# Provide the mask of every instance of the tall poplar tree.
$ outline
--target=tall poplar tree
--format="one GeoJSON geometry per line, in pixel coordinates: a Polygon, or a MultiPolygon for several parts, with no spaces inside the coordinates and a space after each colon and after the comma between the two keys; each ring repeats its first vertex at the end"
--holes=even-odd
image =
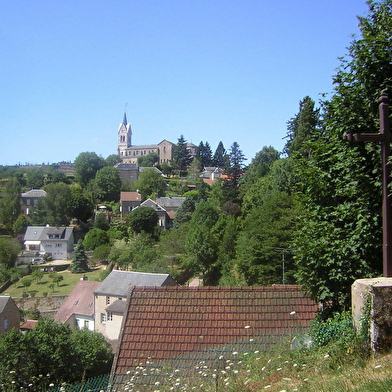
{"type": "Polygon", "coordinates": [[[333,79],[335,86],[333,96],[323,104],[323,134],[310,145],[312,153],[309,159],[298,159],[300,182],[300,201],[303,214],[293,246],[298,270],[298,280],[312,295],[314,299],[323,303],[327,309],[338,310],[350,305],[350,288],[355,279],[378,276],[382,269],[381,198],[381,173],[380,146],[375,143],[358,143],[351,145],[341,139],[346,133],[379,132],[377,99],[384,90],[391,96],[392,92],[392,70],[391,63],[392,41],[392,0],[383,1],[368,1],[369,11],[367,16],[358,18],[361,36],[354,38],[348,49],[348,55],[341,59],[341,65],[333,79]]]}

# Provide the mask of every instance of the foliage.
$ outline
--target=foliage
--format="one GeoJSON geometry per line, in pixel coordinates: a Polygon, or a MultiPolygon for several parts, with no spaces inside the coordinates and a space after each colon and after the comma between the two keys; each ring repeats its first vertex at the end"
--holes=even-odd
{"type": "Polygon", "coordinates": [[[81,241],[80,239],[75,247],[73,258],[70,267],[72,273],[83,273],[88,271],[89,269],[88,265],[87,256],[85,253],[85,250],[82,239],[81,241]]]}
{"type": "Polygon", "coordinates": [[[97,332],[90,331],[85,328],[81,330],[75,330],[70,337],[70,342],[76,355],[79,359],[80,366],[79,373],[82,372],[81,380],[109,373],[110,371],[113,358],[111,347],[105,339],[104,336],[97,332]]]}
{"type": "Polygon", "coordinates": [[[102,201],[118,201],[120,198],[120,192],[122,184],[119,171],[117,168],[107,166],[97,171],[95,179],[96,185],[98,189],[97,197],[102,201]]]}
{"type": "Polygon", "coordinates": [[[122,162],[122,160],[119,156],[118,154],[110,154],[105,160],[106,165],[109,166],[113,166],[117,164],[122,162]]]}
{"type": "Polygon", "coordinates": [[[0,222],[6,226],[11,227],[21,213],[20,201],[21,187],[19,182],[16,177],[12,177],[8,179],[5,187],[4,192],[0,201],[0,222]]]}
{"type": "Polygon", "coordinates": [[[229,165],[224,172],[227,176],[227,180],[223,182],[223,191],[226,201],[240,202],[240,191],[239,186],[241,177],[243,176],[244,166],[243,161],[244,163],[245,158],[237,142],[234,142],[231,147],[229,155],[229,165]]]}
{"type": "Polygon", "coordinates": [[[228,161],[228,156],[225,149],[223,144],[221,140],[217,147],[213,157],[213,166],[215,166],[224,169],[228,166],[229,162],[228,161]]]}
{"type": "Polygon", "coordinates": [[[156,212],[153,208],[149,207],[139,207],[131,211],[130,215],[127,215],[126,219],[130,227],[134,233],[142,233],[140,232],[153,233],[157,227],[158,221],[158,216],[156,212]]]}
{"type": "Polygon", "coordinates": [[[376,143],[356,143],[351,145],[341,139],[348,133],[379,132],[377,99],[383,90],[392,93],[392,70],[390,66],[392,15],[392,3],[388,0],[378,2],[368,1],[369,11],[367,17],[360,18],[361,37],[354,38],[348,49],[348,55],[341,59],[341,66],[334,77],[334,93],[330,100],[323,103],[323,134],[315,141],[310,143],[311,155],[309,159],[298,159],[297,165],[298,185],[303,212],[293,246],[296,250],[295,256],[298,267],[298,280],[312,294],[313,298],[336,310],[342,309],[350,305],[350,288],[353,281],[358,278],[373,277],[381,273],[382,248],[381,221],[381,184],[380,149],[376,143]]]}
{"type": "Polygon", "coordinates": [[[321,347],[325,346],[334,341],[339,343],[343,349],[347,349],[357,338],[356,332],[352,320],[351,312],[345,312],[341,313],[336,313],[325,320],[320,314],[312,321],[311,326],[310,335],[314,344],[321,347]]]}
{"type": "Polygon", "coordinates": [[[207,142],[203,143],[202,140],[197,148],[195,157],[200,163],[202,168],[207,167],[211,167],[213,164],[212,151],[209,143],[207,142]]]}
{"type": "Polygon", "coordinates": [[[185,222],[187,222],[191,220],[192,214],[196,208],[196,201],[194,197],[186,197],[186,198],[177,211],[176,215],[175,216],[174,227],[178,227],[185,222]]]}
{"type": "Polygon", "coordinates": [[[96,153],[92,152],[83,152],[78,155],[75,160],[74,163],[76,178],[82,186],[87,186],[88,182],[95,178],[97,172],[105,166],[106,164],[105,160],[97,155],[96,153]]]}
{"type": "Polygon", "coordinates": [[[69,201],[71,200],[72,194],[71,190],[69,185],[62,183],[53,183],[45,186],[46,196],[43,200],[47,223],[52,226],[68,226],[70,222],[71,216],[69,205],[69,201]]]}
{"type": "Polygon", "coordinates": [[[147,155],[145,155],[138,157],[137,162],[139,167],[153,167],[159,161],[159,157],[157,153],[156,152],[152,152],[147,155]]]}
{"type": "Polygon", "coordinates": [[[177,143],[173,148],[172,153],[172,161],[171,163],[174,168],[180,170],[185,171],[190,164],[192,160],[191,156],[187,148],[187,143],[183,136],[184,135],[181,135],[177,143]]]}
{"type": "Polygon", "coordinates": [[[94,249],[93,254],[93,258],[98,260],[101,261],[107,261],[110,253],[111,249],[110,245],[101,245],[94,249]]]}
{"type": "Polygon", "coordinates": [[[204,275],[204,283],[207,284],[216,283],[219,278],[217,275],[216,265],[218,248],[218,239],[212,229],[219,219],[219,213],[209,202],[204,202],[198,206],[192,216],[186,237],[185,246],[187,253],[190,256],[187,260],[191,263],[186,266],[197,271],[201,271],[204,275]]]}
{"type": "Polygon", "coordinates": [[[98,337],[96,332],[84,331],[71,331],[68,326],[53,321],[47,318],[40,318],[34,330],[24,335],[15,330],[0,336],[0,383],[5,390],[10,391],[24,389],[32,391],[39,391],[49,388],[50,383],[56,384],[73,382],[81,380],[84,374],[98,375],[108,371],[112,358],[110,347],[103,337],[98,337]],[[96,360],[92,363],[93,352],[96,360]]]}
{"type": "Polygon", "coordinates": [[[259,178],[264,177],[268,174],[270,170],[274,163],[280,159],[280,154],[274,147],[270,146],[264,146],[256,155],[252,160],[251,164],[246,168],[244,175],[241,181],[242,191],[243,193],[256,182],[259,178]]]}
{"type": "Polygon", "coordinates": [[[72,192],[72,196],[68,204],[69,212],[72,217],[76,219],[80,222],[87,222],[93,215],[93,205],[90,200],[81,193],[77,192],[72,192]]]}
{"type": "Polygon", "coordinates": [[[18,241],[12,238],[8,237],[0,236],[0,265],[3,265],[7,269],[14,267],[17,257],[21,250],[21,246],[18,241]]]}
{"type": "Polygon", "coordinates": [[[29,221],[25,215],[24,214],[20,214],[16,220],[13,225],[13,231],[15,235],[19,234],[23,234],[25,233],[26,229],[29,225],[29,221]]]}
{"type": "Polygon", "coordinates": [[[101,245],[105,245],[109,244],[109,237],[106,231],[103,230],[98,228],[92,228],[86,235],[83,241],[83,244],[86,250],[89,251],[93,250],[99,246],[101,245]]]}
{"type": "Polygon", "coordinates": [[[27,186],[31,189],[40,189],[44,186],[45,182],[44,177],[44,171],[40,168],[32,168],[26,172],[26,180],[27,186]]]}
{"type": "Polygon", "coordinates": [[[292,254],[290,247],[293,236],[293,232],[294,224],[297,214],[294,204],[293,197],[272,187],[264,180],[264,186],[261,191],[263,194],[259,201],[258,205],[250,210],[244,219],[243,224],[243,229],[238,236],[237,247],[237,260],[239,268],[245,278],[248,285],[264,285],[286,283],[296,283],[292,277],[294,268],[292,254]]]}
{"type": "Polygon", "coordinates": [[[160,173],[153,168],[149,168],[142,171],[135,185],[141,194],[143,200],[144,200],[150,197],[154,199],[156,195],[160,197],[165,195],[166,184],[165,180],[160,173]]]}
{"type": "Polygon", "coordinates": [[[298,154],[306,159],[311,157],[311,142],[316,140],[323,135],[320,122],[320,109],[315,109],[315,102],[307,95],[302,101],[300,101],[298,114],[293,117],[288,123],[288,132],[287,137],[288,139],[285,146],[284,151],[289,157],[298,154]]]}

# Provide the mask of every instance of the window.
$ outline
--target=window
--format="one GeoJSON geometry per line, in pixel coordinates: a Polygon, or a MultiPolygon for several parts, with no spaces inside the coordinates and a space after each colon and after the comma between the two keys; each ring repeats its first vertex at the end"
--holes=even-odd
{"type": "Polygon", "coordinates": [[[106,314],[105,313],[101,313],[101,323],[106,323],[106,314]]]}
{"type": "Polygon", "coordinates": [[[84,320],[84,328],[88,329],[89,327],[89,321],[88,320],[84,320]]]}
{"type": "Polygon", "coordinates": [[[57,243],[54,245],[58,248],[62,247],[62,243],[57,243]]]}
{"type": "Polygon", "coordinates": [[[106,299],[106,304],[109,305],[110,303],[110,296],[107,296],[106,299]]]}
{"type": "Polygon", "coordinates": [[[111,312],[107,312],[107,320],[109,321],[113,321],[113,313],[111,312]]]}
{"type": "Polygon", "coordinates": [[[80,302],[77,300],[72,304],[75,306],[80,302]]]}
{"type": "Polygon", "coordinates": [[[4,319],[4,330],[7,330],[8,328],[8,319],[4,319]]]}
{"type": "Polygon", "coordinates": [[[26,199],[26,205],[29,206],[31,205],[31,203],[30,199],[26,199]]]}

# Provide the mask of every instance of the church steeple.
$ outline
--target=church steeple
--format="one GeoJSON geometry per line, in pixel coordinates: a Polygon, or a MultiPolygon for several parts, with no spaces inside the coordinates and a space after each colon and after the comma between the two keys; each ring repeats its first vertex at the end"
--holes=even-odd
{"type": "Polygon", "coordinates": [[[131,147],[132,134],[131,125],[127,120],[126,112],[124,112],[123,122],[120,125],[118,131],[118,156],[123,157],[127,156],[127,148],[131,147]]]}

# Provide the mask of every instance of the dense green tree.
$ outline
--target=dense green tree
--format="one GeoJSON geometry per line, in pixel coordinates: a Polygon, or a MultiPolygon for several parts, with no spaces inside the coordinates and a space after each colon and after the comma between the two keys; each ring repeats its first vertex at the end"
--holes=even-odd
{"type": "Polygon", "coordinates": [[[93,258],[101,262],[103,261],[107,261],[111,250],[111,246],[109,245],[101,245],[94,249],[93,254],[93,258]]]}
{"type": "Polygon", "coordinates": [[[183,135],[181,135],[177,143],[173,148],[172,153],[172,166],[176,169],[184,171],[187,170],[187,169],[190,164],[192,160],[190,153],[187,147],[187,141],[185,140],[183,135]]]}
{"type": "Polygon", "coordinates": [[[44,225],[48,224],[47,212],[44,198],[39,198],[35,207],[34,208],[33,212],[30,216],[31,222],[34,225],[44,225]]]}
{"type": "Polygon", "coordinates": [[[74,162],[75,171],[76,175],[76,179],[84,186],[86,186],[88,182],[95,178],[97,172],[105,166],[106,164],[105,160],[97,155],[96,153],[92,152],[83,152],[78,155],[74,162]]]}
{"type": "Polygon", "coordinates": [[[32,189],[39,189],[43,187],[45,183],[44,172],[41,168],[30,168],[26,173],[26,182],[28,187],[32,189]]]}
{"type": "Polygon", "coordinates": [[[118,163],[122,162],[122,159],[116,154],[110,154],[105,160],[106,165],[109,166],[113,166],[117,164],[118,163]]]}
{"type": "Polygon", "coordinates": [[[343,141],[341,137],[350,132],[378,132],[377,99],[383,89],[392,94],[392,69],[390,65],[392,18],[392,1],[368,1],[369,11],[368,16],[360,18],[359,26],[362,36],[354,38],[348,49],[348,55],[341,59],[341,66],[334,77],[335,90],[330,100],[324,103],[323,124],[323,136],[311,144],[311,157],[298,162],[299,185],[301,193],[300,201],[304,212],[293,246],[298,269],[298,280],[312,295],[316,300],[333,309],[340,309],[345,306],[349,306],[351,286],[355,279],[380,275],[382,265],[381,208],[381,198],[380,181],[381,177],[380,148],[374,143],[360,143],[353,145],[343,141]]]}
{"type": "Polygon", "coordinates": [[[62,383],[74,383],[82,380],[86,377],[102,375],[107,373],[113,358],[109,345],[102,336],[95,332],[86,330],[78,331],[71,331],[69,326],[54,322],[51,318],[40,318],[34,330],[26,334],[22,334],[15,329],[5,334],[0,335],[0,380],[1,390],[7,391],[26,390],[36,392],[50,389],[50,384],[60,385],[62,383]]]}
{"type": "Polygon", "coordinates": [[[105,245],[109,244],[109,237],[106,231],[103,230],[98,228],[92,228],[86,235],[83,241],[83,244],[86,250],[89,251],[93,250],[99,246],[101,245],[105,245]]]}
{"type": "Polygon", "coordinates": [[[240,148],[237,142],[234,142],[231,147],[229,155],[229,161],[230,165],[226,169],[224,173],[227,175],[227,180],[223,182],[223,190],[225,197],[226,201],[240,202],[240,180],[244,173],[244,163],[245,157],[240,148]]]}
{"type": "Polygon", "coordinates": [[[248,212],[243,222],[243,228],[238,237],[236,249],[238,267],[248,285],[265,285],[286,283],[295,283],[293,276],[294,270],[291,246],[295,225],[295,220],[299,214],[294,205],[294,197],[280,191],[267,179],[263,179],[263,183],[259,184],[262,188],[262,195],[259,199],[257,205],[248,212]],[[285,266],[282,261],[282,253],[285,257],[285,266]]]}
{"type": "Polygon", "coordinates": [[[20,214],[16,220],[13,225],[13,231],[15,235],[22,234],[24,234],[26,230],[27,226],[29,226],[30,223],[26,216],[24,214],[20,214]]]}
{"type": "Polygon", "coordinates": [[[87,256],[85,252],[85,248],[82,240],[80,239],[75,247],[73,258],[70,267],[72,273],[83,273],[88,271],[89,269],[87,256]]]}
{"type": "Polygon", "coordinates": [[[93,216],[93,211],[94,207],[91,201],[81,193],[73,192],[68,204],[69,212],[71,217],[77,219],[77,221],[87,223],[89,219],[93,216]]]}
{"type": "Polygon", "coordinates": [[[251,186],[260,178],[266,176],[269,172],[272,166],[276,161],[280,159],[280,154],[274,147],[270,146],[264,146],[256,155],[252,160],[251,164],[246,168],[245,173],[242,180],[242,192],[246,191],[251,186]]]}
{"type": "Polygon", "coordinates": [[[107,166],[97,171],[95,179],[96,185],[98,189],[97,197],[102,201],[118,201],[120,198],[120,192],[122,184],[119,170],[116,168],[107,166]]]}
{"type": "Polygon", "coordinates": [[[222,141],[220,141],[215,151],[213,158],[213,165],[220,168],[225,169],[228,165],[229,164],[228,160],[228,156],[225,149],[223,144],[222,141]]]}
{"type": "Polygon", "coordinates": [[[130,227],[134,233],[139,233],[143,232],[148,233],[153,233],[158,225],[158,216],[156,212],[153,208],[149,207],[138,207],[132,211],[129,215],[127,215],[126,219],[130,227]]]}
{"type": "Polygon", "coordinates": [[[0,264],[4,265],[8,269],[14,267],[18,255],[22,250],[21,246],[18,241],[10,237],[0,236],[0,264]]]}
{"type": "Polygon", "coordinates": [[[285,146],[284,151],[289,157],[295,154],[299,154],[305,158],[309,158],[311,155],[311,141],[317,140],[322,134],[322,130],[320,122],[320,109],[315,109],[315,102],[307,95],[302,101],[300,101],[298,114],[293,117],[288,123],[288,132],[287,137],[288,139],[285,146]]]}
{"type": "Polygon", "coordinates": [[[115,224],[117,225],[112,225],[107,232],[108,235],[110,239],[110,243],[114,243],[116,240],[127,239],[129,238],[128,227],[124,224],[115,224]]]}
{"type": "Polygon", "coordinates": [[[61,171],[56,168],[51,168],[51,170],[48,175],[48,181],[52,183],[58,183],[60,182],[68,184],[70,183],[70,179],[67,177],[65,173],[61,171]]]}
{"type": "Polygon", "coordinates": [[[70,337],[70,344],[73,349],[78,360],[78,364],[82,367],[77,371],[82,373],[81,381],[91,378],[110,373],[113,356],[110,344],[106,340],[102,334],[84,328],[81,330],[75,330],[70,337]]]}
{"type": "Polygon", "coordinates": [[[207,141],[205,144],[201,141],[196,151],[196,156],[195,156],[199,161],[202,167],[202,168],[207,167],[209,167],[213,165],[213,160],[211,147],[209,143],[207,141]]]}
{"type": "Polygon", "coordinates": [[[204,276],[204,284],[216,284],[218,280],[216,264],[218,249],[218,238],[213,231],[213,227],[217,222],[219,218],[219,212],[214,206],[207,202],[200,204],[193,213],[186,237],[185,247],[188,254],[190,263],[186,267],[202,272],[204,276]]]}
{"type": "Polygon", "coordinates": [[[195,198],[193,197],[187,197],[181,205],[176,213],[174,224],[174,227],[178,227],[182,224],[191,220],[192,214],[195,211],[197,202],[195,198]]]}
{"type": "Polygon", "coordinates": [[[155,196],[161,197],[165,195],[166,182],[163,176],[153,168],[149,168],[144,170],[140,174],[139,179],[137,180],[135,185],[141,194],[143,200],[144,200],[150,197],[155,198],[155,196]]]}
{"type": "Polygon", "coordinates": [[[159,157],[157,153],[156,152],[152,152],[147,155],[145,155],[138,157],[137,162],[139,167],[152,167],[157,163],[159,162],[159,157]]]}
{"type": "Polygon", "coordinates": [[[6,226],[11,228],[13,224],[21,213],[20,199],[21,189],[20,183],[16,177],[10,177],[7,182],[1,199],[0,200],[0,222],[6,226]]]}
{"type": "Polygon", "coordinates": [[[71,217],[71,212],[69,206],[70,201],[72,197],[72,193],[69,185],[62,183],[58,183],[56,184],[49,184],[45,186],[46,196],[44,200],[47,222],[52,226],[65,226],[69,225],[71,217]]]}

